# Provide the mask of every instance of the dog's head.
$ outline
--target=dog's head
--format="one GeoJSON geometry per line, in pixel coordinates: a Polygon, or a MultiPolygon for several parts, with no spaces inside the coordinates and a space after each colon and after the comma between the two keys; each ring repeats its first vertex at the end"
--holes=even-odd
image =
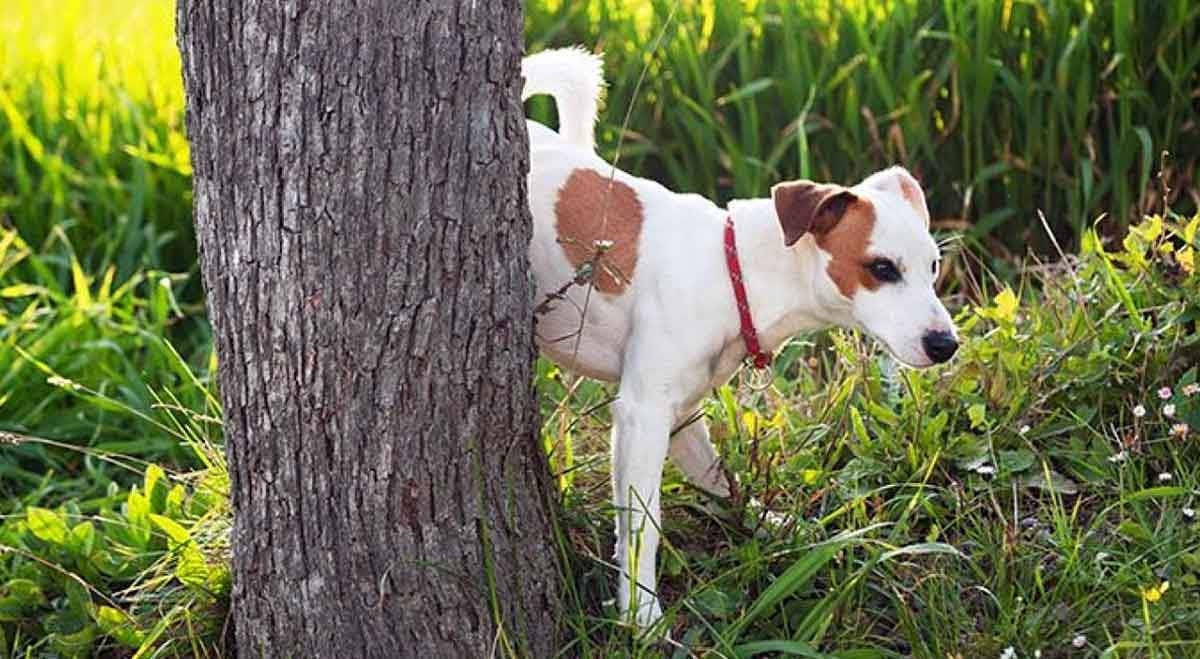
{"type": "Polygon", "coordinates": [[[858,327],[881,342],[894,357],[912,367],[926,367],[949,360],[957,348],[956,332],[949,314],[933,289],[938,269],[939,249],[929,232],[929,215],[919,183],[904,168],[894,167],[874,174],[853,187],[802,181],[780,183],[771,190],[786,246],[792,247],[803,238],[813,240],[820,258],[816,288],[818,299],[834,321],[845,326],[858,327]]]}

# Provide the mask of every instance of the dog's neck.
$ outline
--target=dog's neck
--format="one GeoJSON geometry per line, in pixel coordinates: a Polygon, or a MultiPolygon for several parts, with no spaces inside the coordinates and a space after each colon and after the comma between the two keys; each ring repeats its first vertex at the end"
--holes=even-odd
{"type": "Polygon", "coordinates": [[[811,236],[805,236],[792,247],[786,247],[772,199],[733,200],[728,206],[734,221],[736,245],[752,319],[764,350],[774,351],[786,340],[798,333],[827,327],[836,323],[840,304],[823,296],[817,278],[823,276],[828,257],[816,245],[811,236]]]}

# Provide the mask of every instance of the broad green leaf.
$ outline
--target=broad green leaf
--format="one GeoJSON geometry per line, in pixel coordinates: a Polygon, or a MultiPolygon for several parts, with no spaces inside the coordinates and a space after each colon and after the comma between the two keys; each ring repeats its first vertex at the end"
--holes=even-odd
{"type": "Polygon", "coordinates": [[[135,486],[128,495],[124,506],[129,525],[129,529],[135,539],[142,547],[149,543],[151,536],[150,507],[148,498],[141,494],[135,486]]]}
{"type": "Polygon", "coordinates": [[[155,464],[150,464],[147,468],[144,477],[144,482],[143,491],[148,499],[150,504],[150,512],[163,512],[165,505],[165,501],[167,489],[164,483],[165,477],[165,473],[161,467],[155,464]]]}
{"type": "Polygon", "coordinates": [[[183,504],[186,499],[186,491],[181,484],[177,484],[171,488],[166,498],[164,512],[168,515],[180,516],[183,510],[183,504]]]}
{"type": "Polygon", "coordinates": [[[85,625],[80,630],[73,633],[56,633],[49,636],[50,645],[61,655],[71,657],[81,657],[90,655],[96,638],[97,627],[90,625],[85,625]]]}
{"type": "Polygon", "coordinates": [[[204,588],[207,584],[212,571],[203,555],[191,538],[189,532],[176,521],[161,515],[151,514],[150,518],[154,524],[168,536],[168,546],[177,561],[175,573],[180,582],[192,587],[204,588]]]}
{"type": "Polygon", "coordinates": [[[127,647],[137,649],[141,644],[145,636],[138,628],[135,621],[126,613],[110,606],[99,606],[96,612],[95,618],[100,630],[127,647]]]}
{"type": "Polygon", "coordinates": [[[89,556],[94,548],[96,535],[93,525],[90,521],[85,521],[74,526],[71,530],[69,543],[72,550],[77,555],[83,557],[89,556]]]}
{"type": "Polygon", "coordinates": [[[63,588],[67,596],[68,608],[72,615],[82,620],[91,619],[93,609],[92,594],[85,584],[75,578],[68,578],[64,581],[63,588]]]}
{"type": "Polygon", "coordinates": [[[189,543],[191,540],[189,532],[181,525],[174,520],[164,516],[152,513],[148,516],[154,524],[167,535],[170,541],[168,546],[172,548],[177,545],[189,543]]]}
{"type": "Polygon", "coordinates": [[[968,409],[968,415],[972,429],[976,429],[985,425],[987,418],[987,410],[985,405],[981,403],[974,403],[968,409]]]}
{"type": "Polygon", "coordinates": [[[65,519],[61,514],[44,508],[32,507],[26,510],[26,519],[30,532],[39,539],[45,542],[60,546],[66,545],[68,531],[65,519]]]}
{"type": "Polygon", "coordinates": [[[873,418],[888,427],[895,427],[899,422],[899,418],[896,413],[889,409],[872,401],[867,401],[867,407],[873,418]]]}
{"type": "Polygon", "coordinates": [[[180,545],[176,550],[178,555],[175,573],[180,582],[191,587],[206,590],[212,571],[200,550],[194,544],[180,545]]]}
{"type": "Polygon", "coordinates": [[[1032,473],[1026,476],[1022,481],[1025,486],[1054,492],[1060,494],[1064,494],[1073,495],[1078,493],[1078,488],[1075,482],[1054,470],[1049,470],[1045,473],[1032,473]]]}
{"type": "Polygon", "coordinates": [[[1144,542],[1150,542],[1153,538],[1152,534],[1141,524],[1128,520],[1121,523],[1118,527],[1118,532],[1126,537],[1144,542]]]}
{"type": "Polygon", "coordinates": [[[20,622],[27,619],[37,608],[46,605],[47,601],[39,585],[31,580],[17,577],[0,586],[0,622],[20,622]]]}
{"type": "Polygon", "coordinates": [[[708,588],[692,598],[692,602],[696,609],[707,617],[726,618],[734,614],[738,609],[738,600],[722,590],[715,588],[708,588]]]}
{"type": "Polygon", "coordinates": [[[1036,461],[1034,454],[1030,451],[1026,449],[1018,449],[1014,450],[1006,450],[998,452],[997,457],[997,466],[1001,469],[1010,472],[1021,472],[1026,470],[1033,466],[1036,461]]]}

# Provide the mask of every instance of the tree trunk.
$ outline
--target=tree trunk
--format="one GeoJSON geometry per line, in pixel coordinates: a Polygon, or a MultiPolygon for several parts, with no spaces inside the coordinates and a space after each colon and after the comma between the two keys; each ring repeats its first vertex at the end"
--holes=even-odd
{"type": "Polygon", "coordinates": [[[540,657],[554,654],[559,563],[552,525],[554,502],[539,440],[532,386],[532,300],[526,252],[531,230],[526,200],[527,140],[519,94],[523,12],[517,0],[363,1],[180,0],[178,22],[186,85],[201,263],[218,350],[233,504],[233,609],[239,657],[479,657],[499,648],[540,657]]]}

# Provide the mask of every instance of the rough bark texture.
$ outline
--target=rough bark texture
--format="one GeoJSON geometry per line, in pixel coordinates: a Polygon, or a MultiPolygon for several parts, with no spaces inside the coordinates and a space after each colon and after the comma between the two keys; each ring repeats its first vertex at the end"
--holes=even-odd
{"type": "Polygon", "coordinates": [[[526,203],[527,141],[519,95],[523,13],[517,0],[307,2],[303,0],[180,0],[178,22],[186,85],[201,263],[217,342],[234,508],[234,617],[238,654],[243,657],[477,657],[509,644],[534,657],[554,654],[557,568],[545,458],[538,443],[532,388],[532,309],[526,252],[531,230],[526,203]]]}

